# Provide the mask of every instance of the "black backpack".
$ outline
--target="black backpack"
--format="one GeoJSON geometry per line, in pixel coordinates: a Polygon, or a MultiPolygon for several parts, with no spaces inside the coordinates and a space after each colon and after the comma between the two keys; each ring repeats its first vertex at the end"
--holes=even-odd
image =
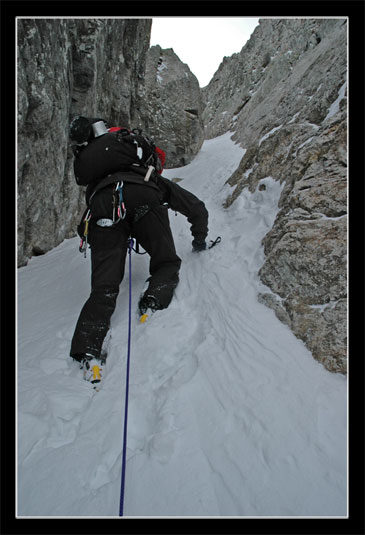
{"type": "Polygon", "coordinates": [[[147,170],[149,166],[153,166],[157,171],[159,167],[159,161],[156,151],[155,143],[146,136],[142,135],[142,131],[137,129],[130,131],[126,129],[122,129],[118,131],[107,133],[90,141],[87,145],[83,147],[76,157],[74,164],[74,171],[77,184],[83,186],[96,183],[108,175],[120,171],[130,171],[137,168],[143,168],[147,170]]]}

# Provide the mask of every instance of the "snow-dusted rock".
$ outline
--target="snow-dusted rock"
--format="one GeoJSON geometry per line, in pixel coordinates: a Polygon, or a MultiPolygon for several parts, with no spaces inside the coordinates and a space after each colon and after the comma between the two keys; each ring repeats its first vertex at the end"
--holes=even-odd
{"type": "Polygon", "coordinates": [[[280,211],[271,230],[264,239],[266,259],[259,272],[261,279],[279,298],[268,292],[260,297],[306,344],[314,356],[330,370],[345,373],[347,346],[346,334],[347,226],[347,27],[345,19],[262,20],[241,52],[225,59],[204,92],[208,103],[204,113],[207,136],[211,137],[228,130],[234,130],[233,137],[246,151],[238,167],[228,181],[233,188],[224,205],[228,208],[247,187],[253,193],[262,177],[270,176],[284,185],[279,203],[280,211]],[[310,307],[322,305],[314,310],[310,307]]]}
{"type": "Polygon", "coordinates": [[[150,134],[154,139],[166,152],[166,168],[179,167],[190,163],[199,150],[204,140],[204,126],[202,118],[203,106],[202,97],[198,81],[187,65],[182,62],[172,49],[163,49],[157,45],[150,48],[147,55],[145,85],[140,94],[140,99],[137,107],[141,124],[145,124],[150,134]]]}

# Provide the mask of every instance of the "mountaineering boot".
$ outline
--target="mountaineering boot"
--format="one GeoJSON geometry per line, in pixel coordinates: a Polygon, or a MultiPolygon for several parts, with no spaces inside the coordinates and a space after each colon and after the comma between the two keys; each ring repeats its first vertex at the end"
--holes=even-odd
{"type": "Polygon", "coordinates": [[[100,383],[104,375],[105,363],[105,359],[92,357],[93,356],[87,356],[82,359],[82,364],[84,379],[92,384],[95,390],[99,392],[100,383]]]}
{"type": "Polygon", "coordinates": [[[157,310],[161,309],[161,307],[156,298],[152,296],[148,295],[144,295],[140,300],[139,302],[140,322],[143,323],[146,321],[147,317],[151,315],[157,310]]]}
{"type": "Polygon", "coordinates": [[[156,298],[154,296],[150,295],[145,295],[140,299],[139,304],[139,310],[141,315],[145,314],[148,310],[153,313],[154,312],[161,309],[162,308],[160,304],[156,298]]]}

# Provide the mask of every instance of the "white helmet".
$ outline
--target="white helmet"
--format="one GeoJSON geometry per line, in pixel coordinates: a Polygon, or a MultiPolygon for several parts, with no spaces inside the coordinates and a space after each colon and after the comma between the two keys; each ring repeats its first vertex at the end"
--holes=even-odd
{"type": "Polygon", "coordinates": [[[104,121],[102,120],[100,120],[92,124],[92,128],[95,139],[96,138],[108,132],[108,130],[104,121]]]}

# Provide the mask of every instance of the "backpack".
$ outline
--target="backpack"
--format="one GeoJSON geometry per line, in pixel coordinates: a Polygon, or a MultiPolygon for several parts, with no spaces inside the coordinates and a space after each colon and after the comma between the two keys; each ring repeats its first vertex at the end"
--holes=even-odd
{"type": "Polygon", "coordinates": [[[132,171],[137,168],[144,168],[146,171],[151,165],[159,172],[162,168],[161,163],[156,151],[156,147],[152,140],[142,134],[142,130],[136,129],[131,131],[125,128],[122,128],[117,131],[113,131],[91,140],[87,145],[82,148],[75,160],[74,165],[74,171],[77,184],[84,186],[97,182],[110,174],[120,171],[132,171]]]}

